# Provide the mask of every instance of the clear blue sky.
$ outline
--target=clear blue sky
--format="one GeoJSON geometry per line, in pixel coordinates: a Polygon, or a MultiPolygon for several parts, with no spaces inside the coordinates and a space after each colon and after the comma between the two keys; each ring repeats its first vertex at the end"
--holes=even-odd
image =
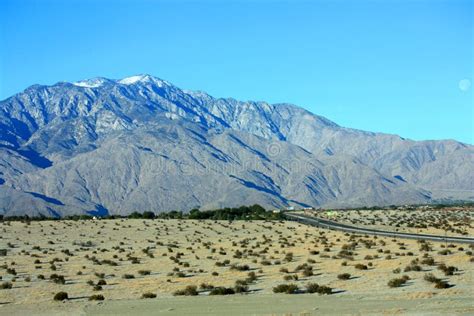
{"type": "Polygon", "coordinates": [[[398,134],[410,139],[454,139],[473,144],[473,87],[460,89],[459,84],[463,78],[473,82],[473,1],[268,1],[105,1],[59,1],[0,0],[0,99],[4,99],[32,84],[53,84],[59,81],[73,81],[98,76],[118,78],[141,73],[148,73],[167,80],[182,88],[203,90],[217,97],[233,97],[244,100],[265,100],[272,103],[291,102],[330,119],[341,125],[366,130],[398,134]]]}

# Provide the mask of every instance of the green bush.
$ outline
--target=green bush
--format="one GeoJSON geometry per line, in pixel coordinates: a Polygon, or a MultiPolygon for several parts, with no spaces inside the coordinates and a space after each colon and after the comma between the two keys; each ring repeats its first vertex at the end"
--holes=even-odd
{"type": "Polygon", "coordinates": [[[102,290],[102,286],[98,285],[94,285],[93,290],[96,291],[101,291],[102,290]]]}
{"type": "Polygon", "coordinates": [[[66,282],[64,276],[55,274],[53,274],[50,276],[50,280],[57,284],[65,284],[66,282]]]}
{"type": "Polygon", "coordinates": [[[310,283],[306,285],[306,289],[307,293],[317,293],[323,295],[323,294],[327,295],[332,294],[332,288],[331,288],[327,286],[320,286],[319,284],[315,283],[310,283]]]}
{"type": "Polygon", "coordinates": [[[0,289],[11,289],[13,287],[11,282],[4,282],[0,285],[0,289]]]}
{"type": "Polygon", "coordinates": [[[150,275],[151,273],[151,271],[149,270],[139,270],[138,272],[139,274],[144,276],[145,275],[150,275]]]}
{"type": "Polygon", "coordinates": [[[294,284],[281,284],[273,288],[273,292],[275,293],[279,293],[294,294],[298,290],[298,286],[294,284]]]}
{"type": "Polygon", "coordinates": [[[340,274],[337,276],[339,280],[349,280],[351,276],[351,274],[347,273],[344,273],[340,274]]]}
{"type": "Polygon", "coordinates": [[[392,288],[399,287],[400,287],[406,283],[407,281],[406,279],[402,277],[403,278],[396,278],[392,279],[388,282],[388,286],[392,288]]]}
{"type": "Polygon", "coordinates": [[[156,298],[158,296],[154,293],[148,292],[144,293],[143,293],[141,298],[144,299],[152,298],[156,298]]]}
{"type": "Polygon", "coordinates": [[[235,290],[231,288],[219,287],[215,287],[210,291],[209,295],[230,295],[235,294],[235,290]]]}
{"type": "Polygon", "coordinates": [[[204,283],[203,282],[200,286],[201,289],[206,290],[210,290],[214,288],[214,286],[210,284],[204,283]]]}
{"type": "Polygon", "coordinates": [[[68,294],[65,292],[59,292],[55,294],[53,298],[56,301],[60,301],[67,300],[68,298],[68,294]]]}
{"type": "Polygon", "coordinates": [[[291,280],[297,281],[298,279],[298,275],[294,274],[295,275],[285,275],[284,278],[285,281],[293,281],[291,280]]]}
{"type": "Polygon", "coordinates": [[[367,270],[368,268],[366,265],[362,264],[357,264],[354,266],[356,269],[363,270],[367,270]]]}
{"type": "Polygon", "coordinates": [[[310,283],[306,285],[306,289],[307,293],[317,293],[319,289],[319,284],[315,283],[310,283]]]}
{"type": "Polygon", "coordinates": [[[230,269],[233,270],[242,271],[246,271],[250,270],[250,267],[247,265],[239,265],[241,266],[234,264],[232,265],[231,265],[230,269]]]}
{"type": "Polygon", "coordinates": [[[194,296],[198,295],[197,288],[196,286],[190,286],[192,285],[188,286],[185,289],[176,291],[172,294],[174,295],[177,296],[185,295],[183,296],[194,296]]]}
{"type": "Polygon", "coordinates": [[[103,301],[105,299],[103,295],[99,294],[95,295],[93,295],[88,298],[89,301],[103,301]]]}
{"type": "Polygon", "coordinates": [[[435,283],[439,281],[439,279],[435,277],[432,273],[427,273],[429,274],[425,274],[424,279],[426,281],[433,283],[435,283]]]}
{"type": "Polygon", "coordinates": [[[435,283],[435,288],[438,289],[445,289],[450,287],[450,285],[445,281],[441,280],[437,280],[435,283]]]}

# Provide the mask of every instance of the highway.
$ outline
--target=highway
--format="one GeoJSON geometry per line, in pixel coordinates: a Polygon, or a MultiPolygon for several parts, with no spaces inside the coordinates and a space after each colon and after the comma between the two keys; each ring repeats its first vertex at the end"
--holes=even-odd
{"type": "Polygon", "coordinates": [[[344,224],[329,220],[306,215],[287,212],[283,214],[287,219],[300,222],[308,225],[348,232],[372,235],[376,235],[389,237],[410,239],[431,241],[438,242],[463,243],[474,244],[474,237],[457,237],[433,235],[405,233],[399,232],[387,231],[365,228],[344,224]]]}

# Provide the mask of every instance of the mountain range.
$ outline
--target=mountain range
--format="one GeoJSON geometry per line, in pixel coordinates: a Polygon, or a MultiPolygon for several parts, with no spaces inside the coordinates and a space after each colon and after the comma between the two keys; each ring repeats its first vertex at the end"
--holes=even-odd
{"type": "Polygon", "coordinates": [[[425,203],[458,200],[474,200],[474,146],[453,140],[414,141],[394,135],[368,132],[344,127],[292,104],[274,104],[213,97],[204,92],[183,90],[164,80],[148,75],[139,75],[117,80],[97,78],[72,83],[62,82],[49,86],[34,85],[0,103],[0,215],[62,216],[76,214],[109,215],[148,211],[159,212],[173,210],[207,209],[245,205],[258,203],[267,208],[298,207],[346,207],[425,203]]]}

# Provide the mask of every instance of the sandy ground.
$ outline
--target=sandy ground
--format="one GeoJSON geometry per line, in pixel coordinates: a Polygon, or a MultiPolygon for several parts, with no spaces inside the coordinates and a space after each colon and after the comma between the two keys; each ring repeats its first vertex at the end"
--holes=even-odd
{"type": "Polygon", "coordinates": [[[295,295],[276,294],[270,295],[206,296],[173,298],[167,299],[143,300],[117,300],[100,303],[67,302],[63,303],[13,306],[4,307],[0,312],[5,315],[130,315],[253,315],[296,315],[300,316],[319,315],[472,315],[474,311],[474,305],[471,297],[458,297],[454,298],[442,297],[434,299],[414,299],[408,300],[392,298],[388,299],[381,297],[367,297],[355,295],[339,296],[316,296],[307,294],[295,295]]]}
{"type": "Polygon", "coordinates": [[[469,236],[474,237],[474,210],[471,208],[451,208],[453,209],[441,210],[353,210],[327,211],[318,211],[314,213],[309,213],[319,217],[328,219],[343,223],[355,225],[360,227],[402,232],[412,233],[454,236],[469,236]]]}
{"type": "Polygon", "coordinates": [[[441,243],[430,243],[431,251],[422,251],[417,241],[353,235],[311,227],[292,222],[245,222],[173,220],[101,220],[97,221],[50,221],[25,223],[15,222],[1,224],[0,249],[7,249],[7,255],[0,257],[0,282],[11,282],[12,289],[0,289],[0,315],[22,314],[137,314],[190,315],[273,315],[360,314],[446,314],[473,314],[474,288],[472,250],[466,245],[445,245],[441,243]],[[245,279],[250,271],[257,275],[257,280],[249,285],[249,293],[223,297],[209,296],[207,291],[201,290],[198,297],[174,297],[172,293],[189,285],[209,284],[230,287],[238,280],[245,279]],[[336,293],[325,297],[317,294],[273,294],[272,289],[278,284],[295,283],[302,291],[309,282],[330,286],[336,293]],[[402,272],[412,260],[422,260],[424,256],[432,257],[437,264],[443,263],[458,268],[454,275],[447,276],[434,265],[420,264],[423,271],[402,272]],[[453,286],[446,289],[437,289],[422,277],[430,272],[453,286]],[[407,274],[411,278],[404,287],[388,288],[387,281],[407,274]],[[354,242],[353,260],[338,257],[341,249],[354,242]],[[53,301],[53,295],[60,291],[68,292],[70,300],[63,302],[53,301]],[[313,268],[313,275],[304,275],[297,267],[305,263],[313,268]],[[49,279],[52,274],[65,276],[66,284],[56,284],[49,279]],[[102,294],[106,300],[101,302],[91,302],[87,300],[93,294],[102,294]],[[250,266],[248,271],[239,271],[229,268],[233,264],[250,266]],[[95,286],[100,279],[108,283],[97,290],[87,283],[90,279],[95,286]],[[158,298],[141,300],[142,293],[153,292],[158,298]],[[351,273],[351,280],[339,280],[337,276],[342,273],[351,273]],[[285,281],[284,275],[297,275],[299,280],[285,281]],[[355,264],[366,264],[367,270],[356,270],[355,264]],[[449,249],[451,254],[442,255],[437,252],[449,249]],[[132,279],[123,279],[124,274],[134,275],[132,279]],[[292,261],[286,260],[288,253],[292,253],[292,261]],[[222,266],[218,264],[226,260],[231,263],[222,266]],[[396,268],[403,270],[398,274],[392,272],[396,268]],[[143,275],[139,271],[150,272],[143,275]]]}

